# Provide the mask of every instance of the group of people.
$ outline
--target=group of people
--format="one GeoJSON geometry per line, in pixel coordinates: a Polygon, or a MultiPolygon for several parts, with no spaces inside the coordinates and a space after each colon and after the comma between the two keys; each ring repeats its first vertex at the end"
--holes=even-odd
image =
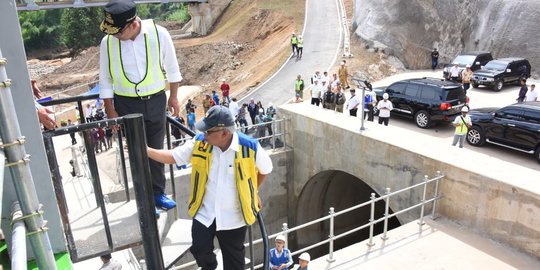
{"type": "MultiPolygon", "coordinates": [[[[289,269],[293,265],[293,261],[291,251],[285,247],[286,239],[284,235],[278,235],[275,239],[275,248],[272,248],[269,252],[269,264],[270,269],[275,270],[289,269]]],[[[311,259],[309,253],[305,252],[299,256],[299,267],[295,270],[308,270],[308,265],[311,259]]]]}
{"type": "Polygon", "coordinates": [[[323,108],[343,113],[345,105],[351,116],[357,116],[359,108],[364,110],[364,118],[370,121],[374,121],[375,108],[379,111],[378,120],[380,124],[388,125],[390,116],[390,112],[393,108],[392,102],[388,98],[388,94],[385,93],[382,100],[378,101],[370,83],[366,81],[365,94],[363,98],[356,95],[356,90],[349,85],[347,81],[348,73],[345,66],[346,62],[342,61],[340,67],[341,72],[335,73],[330,77],[326,71],[321,75],[318,70],[310,79],[310,85],[306,88],[305,83],[301,75],[297,75],[295,83],[295,94],[296,98],[293,102],[301,102],[304,89],[308,89],[311,100],[310,101],[312,105],[318,106],[322,105],[323,108]],[[347,89],[349,89],[351,96],[348,101],[344,92],[347,89]]]}
{"type": "Polygon", "coordinates": [[[535,84],[531,84],[529,88],[527,85],[526,80],[522,79],[520,82],[521,85],[517,100],[516,101],[519,103],[535,101],[538,101],[538,93],[535,89],[535,84]]]}

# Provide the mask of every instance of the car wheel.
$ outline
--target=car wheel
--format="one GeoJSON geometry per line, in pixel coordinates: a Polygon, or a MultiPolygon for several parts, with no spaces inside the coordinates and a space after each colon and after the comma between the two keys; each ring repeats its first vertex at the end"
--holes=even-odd
{"type": "Polygon", "coordinates": [[[485,142],[485,137],[481,128],[477,126],[474,126],[468,131],[466,139],[469,144],[473,146],[482,146],[485,142]]]}
{"type": "Polygon", "coordinates": [[[478,88],[479,86],[479,84],[473,82],[472,85],[473,88],[478,88]]]}
{"type": "Polygon", "coordinates": [[[416,125],[421,128],[428,128],[431,124],[430,116],[429,113],[423,110],[422,110],[416,113],[414,118],[415,120],[416,125]]]}
{"type": "Polygon", "coordinates": [[[535,153],[535,158],[539,164],[540,162],[540,145],[536,148],[535,153]]]}
{"type": "Polygon", "coordinates": [[[493,90],[497,92],[501,91],[504,85],[504,82],[502,80],[499,80],[495,81],[495,83],[493,87],[493,90]]]}

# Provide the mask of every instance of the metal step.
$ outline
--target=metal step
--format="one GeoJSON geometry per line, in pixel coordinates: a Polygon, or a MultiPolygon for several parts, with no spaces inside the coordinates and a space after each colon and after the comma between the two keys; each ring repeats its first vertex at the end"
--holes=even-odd
{"type": "MultiPolygon", "coordinates": [[[[99,207],[88,211],[82,212],[71,213],[69,217],[76,248],[77,258],[90,258],[98,256],[101,253],[109,250],[102,217],[99,207]]],[[[116,251],[141,245],[142,238],[141,236],[137,211],[136,203],[133,199],[132,201],[106,204],[107,213],[113,242],[113,251],[116,251]]],[[[161,211],[160,218],[157,220],[158,224],[159,234],[162,235],[166,232],[170,223],[168,219],[172,219],[172,215],[168,215],[167,212],[161,211]]]]}

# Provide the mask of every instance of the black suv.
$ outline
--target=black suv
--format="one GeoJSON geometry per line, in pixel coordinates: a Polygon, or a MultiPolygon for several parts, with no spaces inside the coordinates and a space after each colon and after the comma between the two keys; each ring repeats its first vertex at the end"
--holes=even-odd
{"type": "Polygon", "coordinates": [[[501,58],[503,59],[492,60],[485,65],[483,69],[475,71],[473,76],[472,85],[475,89],[480,85],[486,85],[491,87],[497,92],[501,90],[505,84],[515,82],[518,86],[521,78],[525,79],[530,77],[531,71],[531,66],[528,60],[521,58],[501,58]]]}
{"type": "Polygon", "coordinates": [[[416,125],[421,128],[427,128],[431,126],[433,122],[440,121],[451,121],[459,114],[461,109],[468,101],[465,92],[460,84],[436,78],[423,78],[419,79],[409,79],[396,82],[385,88],[374,88],[378,100],[381,100],[384,92],[388,93],[394,108],[390,114],[397,114],[412,117],[415,121],[416,125]]]}
{"type": "Polygon", "coordinates": [[[465,69],[466,65],[470,65],[472,71],[479,70],[482,66],[486,65],[489,61],[494,60],[490,52],[476,51],[470,52],[462,53],[453,60],[451,64],[446,64],[443,69],[443,77],[448,79],[450,69],[454,64],[458,64],[458,66],[460,73],[465,69]]]}
{"type": "Polygon", "coordinates": [[[492,108],[474,109],[469,112],[473,126],[469,131],[467,135],[467,140],[470,145],[477,146],[481,146],[486,142],[506,147],[531,154],[534,154],[536,160],[540,163],[540,101],[535,101],[531,102],[519,103],[500,108],[492,108]]]}

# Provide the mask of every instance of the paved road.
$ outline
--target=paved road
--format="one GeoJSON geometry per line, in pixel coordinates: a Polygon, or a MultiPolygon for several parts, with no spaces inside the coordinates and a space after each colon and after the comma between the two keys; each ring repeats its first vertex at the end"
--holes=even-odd
{"type": "Polygon", "coordinates": [[[294,83],[297,74],[301,74],[306,82],[306,88],[308,85],[308,79],[317,69],[323,71],[328,69],[335,61],[340,43],[341,34],[337,0],[307,0],[305,28],[303,36],[304,38],[304,48],[302,60],[298,61],[294,58],[290,58],[280,70],[272,77],[263,84],[247,95],[239,100],[245,102],[253,98],[257,101],[261,100],[266,108],[269,101],[279,106],[294,97],[294,83]]]}
{"type": "MultiPolygon", "coordinates": [[[[520,88],[516,86],[505,86],[501,92],[495,92],[490,89],[481,86],[476,89],[472,88],[468,92],[471,109],[485,107],[501,107],[515,103],[520,88]]],[[[397,117],[392,117],[389,124],[391,125],[406,129],[417,133],[419,135],[414,137],[414,140],[422,140],[431,139],[439,141],[441,145],[451,145],[454,129],[451,125],[437,125],[429,129],[421,129],[417,127],[412,119],[397,117]]],[[[540,165],[535,161],[532,155],[516,151],[495,145],[487,144],[482,147],[475,147],[471,146],[466,143],[465,146],[468,150],[481,153],[493,158],[519,165],[536,170],[540,169],[540,165]]],[[[414,71],[401,73],[384,79],[374,83],[374,86],[386,86],[396,81],[410,78],[429,77],[441,77],[443,73],[439,70],[434,72],[430,71],[414,71]]],[[[376,125],[376,123],[369,122],[365,125],[368,129],[370,125],[376,125]]],[[[538,82],[533,82],[529,79],[528,84],[534,83],[538,85],[538,82]]]]}

